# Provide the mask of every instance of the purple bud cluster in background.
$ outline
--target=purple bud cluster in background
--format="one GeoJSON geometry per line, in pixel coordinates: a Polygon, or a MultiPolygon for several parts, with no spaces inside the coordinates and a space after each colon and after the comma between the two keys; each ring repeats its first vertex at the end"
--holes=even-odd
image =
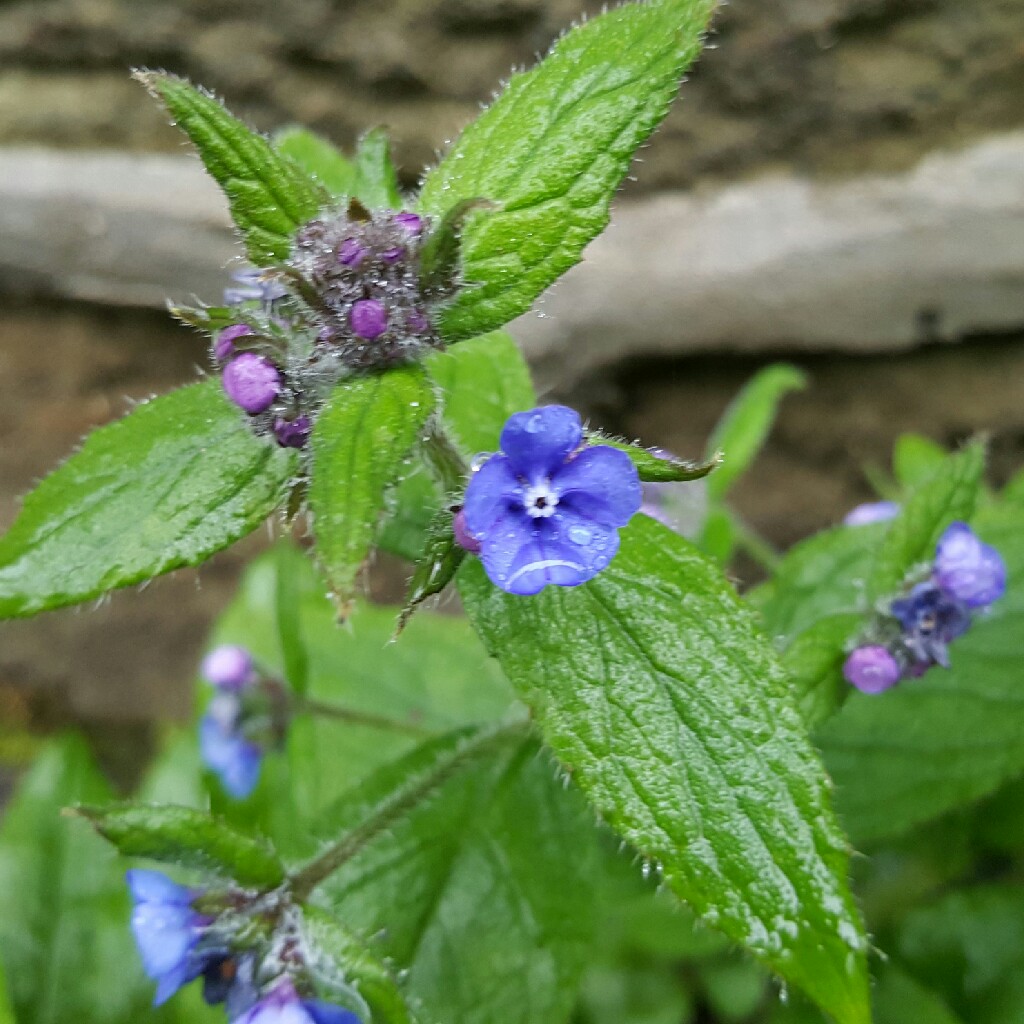
{"type": "Polygon", "coordinates": [[[263,955],[274,939],[254,928],[249,916],[260,900],[260,895],[233,890],[215,893],[185,888],[156,870],[129,870],[126,877],[133,904],[131,927],[146,975],[158,983],[153,1005],[162,1005],[183,986],[202,977],[204,999],[209,1005],[224,1004],[230,1024],[360,1024],[360,1018],[351,1011],[312,997],[313,984],[305,964],[293,957],[291,967],[296,976],[283,972],[279,963],[263,955]],[[195,905],[201,901],[218,904],[223,908],[221,913],[200,912],[195,905]],[[297,979],[308,994],[299,994],[297,979]]]}
{"type": "Polygon", "coordinates": [[[619,548],[618,532],[640,508],[642,496],[638,473],[627,453],[605,445],[585,445],[579,414],[566,406],[554,405],[514,414],[506,423],[500,438],[501,452],[487,458],[472,475],[466,491],[462,510],[455,519],[456,540],[469,551],[478,551],[488,578],[500,588],[517,595],[534,595],[547,585],[576,586],[589,580],[608,565],[619,548]]]}
{"type": "MultiPolygon", "coordinates": [[[[983,611],[1004,594],[1006,583],[1005,565],[997,550],[981,541],[966,523],[954,522],[944,532],[938,543],[929,578],[916,584],[907,592],[891,601],[886,616],[875,626],[882,639],[856,647],[847,657],[843,669],[846,680],[864,693],[877,694],[889,689],[903,679],[918,678],[933,666],[950,667],[949,645],[970,628],[975,613],[983,611]]],[[[874,520],[860,519],[855,525],[874,520]]]]}
{"type": "Polygon", "coordinates": [[[244,648],[236,645],[221,645],[210,652],[203,661],[200,674],[216,690],[199,724],[200,753],[203,763],[217,775],[225,791],[238,800],[249,796],[257,784],[268,738],[276,732],[273,720],[273,701],[268,700],[267,685],[273,685],[256,670],[251,654],[244,648]]]}

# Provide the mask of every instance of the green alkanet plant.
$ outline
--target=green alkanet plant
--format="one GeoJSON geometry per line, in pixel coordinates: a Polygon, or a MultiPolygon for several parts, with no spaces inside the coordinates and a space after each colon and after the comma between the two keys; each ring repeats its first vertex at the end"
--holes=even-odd
{"type": "MultiPolygon", "coordinates": [[[[666,892],[844,1024],[870,1020],[865,930],[847,882],[849,844],[831,808],[831,784],[808,733],[823,688],[807,685],[798,643],[778,653],[713,556],[641,512],[641,483],[698,480],[715,468],[717,447],[736,454],[710,482],[705,549],[726,553],[736,543],[775,561],[723,503],[727,487],[753,454],[781,395],[804,382],[787,366],[762,375],[715,435],[705,463],[693,464],[585,430],[571,409],[538,405],[520,354],[502,329],[575,262],[608,221],[610,203],[636,151],[662,120],[706,30],[713,0],[651,0],[621,5],[567,32],[534,70],[518,74],[427,174],[416,197],[400,193],[382,133],[367,134],[352,161],[302,129],[268,139],[250,130],[211,95],[168,73],[137,73],[191,140],[225,194],[248,261],[221,305],[173,310],[208,336],[218,375],[148,402],[96,433],[32,493],[0,546],[0,614],[13,618],[74,604],[208,558],[276,514],[312,523],[313,552],[340,614],[374,637],[372,665],[402,697],[389,709],[331,704],[310,691],[315,654],[308,638],[322,615],[322,586],[290,548],[272,565],[272,628],[233,641],[254,648],[272,634],[283,696],[273,744],[254,739],[246,703],[258,689],[245,654],[206,663],[215,694],[203,720],[205,758],[228,792],[211,791],[221,816],[166,802],[110,805],[83,794],[80,814],[125,855],[164,862],[198,878],[193,888],[134,873],[135,933],[159,996],[200,975],[237,1021],[564,1022],[595,938],[592,892],[602,858],[595,818],[629,847],[666,892]],[[397,650],[414,652],[405,663],[386,659],[374,609],[355,606],[357,577],[377,547],[415,562],[397,650]],[[413,611],[450,585],[458,587],[469,625],[413,611]],[[316,730],[343,726],[370,734],[359,751],[316,730]],[[448,642],[458,653],[440,674],[421,676],[448,642]],[[341,760],[327,768],[316,759],[324,748],[341,760]]],[[[865,590],[871,601],[895,593],[942,529],[971,511],[911,497],[872,556],[865,590]]],[[[813,630],[832,677],[868,611],[861,603],[808,613],[763,593],[758,608],[773,637],[813,630]]],[[[976,494],[981,456],[966,455],[947,478],[976,494]]]]}

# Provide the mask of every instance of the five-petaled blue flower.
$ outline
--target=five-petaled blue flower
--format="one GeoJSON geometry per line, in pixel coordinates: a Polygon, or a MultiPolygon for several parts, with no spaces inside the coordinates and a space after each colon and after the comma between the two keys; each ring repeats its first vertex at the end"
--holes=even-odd
{"type": "Polygon", "coordinates": [[[210,966],[211,959],[223,959],[223,952],[204,953],[197,947],[210,920],[197,912],[191,904],[197,894],[174,882],[160,872],[138,869],[128,871],[126,877],[134,905],[131,918],[132,931],[147,975],[158,983],[153,1005],[160,1005],[184,985],[198,977],[210,966]]]}
{"type": "Polygon", "coordinates": [[[267,994],[241,1016],[234,1019],[232,1024],[361,1024],[360,1018],[353,1012],[320,1000],[301,999],[290,980],[286,978],[274,986],[267,994]]]}
{"type": "Polygon", "coordinates": [[[580,415],[565,406],[554,405],[514,414],[505,424],[500,440],[501,452],[490,457],[471,478],[465,494],[463,509],[468,533],[480,545],[480,557],[489,579],[502,589],[517,595],[534,595],[547,585],[574,586],[586,582],[607,566],[619,548],[618,531],[641,506],[641,487],[637,471],[626,453],[606,445],[584,446],[580,415]]]}
{"type": "Polygon", "coordinates": [[[262,747],[245,734],[245,694],[257,681],[251,657],[246,649],[225,644],[211,652],[204,661],[202,671],[208,682],[216,688],[216,692],[199,724],[200,751],[202,760],[219,778],[226,791],[237,799],[244,799],[251,793],[257,783],[264,754],[262,747]]]}

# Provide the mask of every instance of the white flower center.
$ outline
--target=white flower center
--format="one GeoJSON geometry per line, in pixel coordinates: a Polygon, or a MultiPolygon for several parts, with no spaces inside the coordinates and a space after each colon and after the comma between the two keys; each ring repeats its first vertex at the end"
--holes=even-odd
{"type": "Polygon", "coordinates": [[[524,506],[528,514],[533,518],[547,518],[553,514],[559,502],[558,495],[553,489],[549,480],[543,479],[526,487],[523,497],[524,506]]]}

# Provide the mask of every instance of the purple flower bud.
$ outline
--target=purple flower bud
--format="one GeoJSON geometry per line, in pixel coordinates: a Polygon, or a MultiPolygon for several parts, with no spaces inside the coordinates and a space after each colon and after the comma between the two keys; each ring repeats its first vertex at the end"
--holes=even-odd
{"type": "Polygon", "coordinates": [[[296,991],[292,981],[286,977],[279,981],[254,1005],[242,1016],[235,1019],[233,1024],[360,1024],[360,1018],[353,1012],[323,1001],[302,999],[296,991]]]}
{"type": "Polygon", "coordinates": [[[427,316],[421,311],[417,309],[413,309],[408,312],[406,319],[407,328],[417,333],[426,333],[430,328],[430,322],[427,316]]]}
{"type": "Polygon", "coordinates": [[[347,238],[342,243],[339,249],[338,260],[341,264],[351,267],[357,267],[363,260],[368,250],[354,238],[347,238]]]}
{"type": "Polygon", "coordinates": [[[971,608],[984,607],[1002,596],[1006,585],[1006,567],[997,549],[980,541],[967,524],[955,521],[947,528],[938,542],[934,567],[934,580],[947,595],[971,608]]]}
{"type": "Polygon", "coordinates": [[[860,526],[889,520],[895,517],[900,511],[900,505],[893,501],[879,501],[860,504],[848,512],[844,518],[843,523],[848,526],[860,526]]]}
{"type": "Polygon", "coordinates": [[[274,402],[281,390],[281,377],[277,368],[267,359],[253,353],[242,353],[226,365],[223,371],[222,381],[225,392],[230,399],[248,413],[255,414],[263,412],[274,402]]]}
{"type": "Polygon", "coordinates": [[[235,324],[221,330],[218,335],[214,349],[214,355],[217,360],[223,362],[234,352],[234,343],[238,338],[253,334],[252,328],[244,324],[235,324]]]}
{"type": "Polygon", "coordinates": [[[214,686],[229,689],[239,689],[246,685],[252,678],[254,667],[252,656],[246,648],[238,645],[227,644],[216,647],[206,655],[201,666],[201,676],[214,686]]]}
{"type": "Polygon", "coordinates": [[[899,681],[901,673],[900,666],[888,649],[880,645],[868,645],[857,648],[849,654],[843,666],[843,673],[846,680],[863,693],[876,694],[886,691],[899,681]]]}
{"type": "Polygon", "coordinates": [[[423,226],[423,219],[418,215],[411,212],[404,211],[396,214],[393,219],[395,223],[399,225],[413,235],[418,235],[422,232],[423,226]]]}
{"type": "Polygon", "coordinates": [[[274,433],[279,445],[283,447],[300,449],[304,447],[309,438],[311,430],[311,422],[308,416],[302,415],[292,420],[281,418],[276,418],[273,427],[274,433]]]}
{"type": "Polygon", "coordinates": [[[394,264],[401,261],[406,255],[406,250],[404,246],[396,246],[386,250],[381,253],[381,258],[385,263],[394,264]]]}
{"type": "Polygon", "coordinates": [[[456,543],[465,550],[475,554],[480,552],[481,548],[480,542],[476,540],[468,530],[466,523],[464,511],[460,509],[455,515],[453,519],[453,532],[456,543]]]}
{"type": "Polygon", "coordinates": [[[349,320],[352,331],[358,336],[367,340],[373,340],[381,336],[387,330],[387,312],[382,303],[371,299],[364,299],[354,303],[351,310],[349,320]]]}

